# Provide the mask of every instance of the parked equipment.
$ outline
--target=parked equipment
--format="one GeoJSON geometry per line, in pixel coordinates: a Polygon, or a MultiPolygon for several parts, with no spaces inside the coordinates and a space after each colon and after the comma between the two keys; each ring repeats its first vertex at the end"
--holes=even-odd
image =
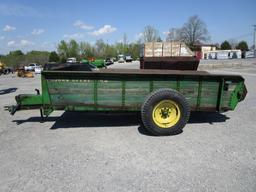
{"type": "Polygon", "coordinates": [[[41,66],[35,63],[33,63],[29,64],[29,65],[24,67],[25,71],[35,71],[35,68],[41,67],[41,66]]]}
{"type": "Polygon", "coordinates": [[[27,71],[23,68],[19,68],[17,71],[17,75],[18,77],[27,78],[33,78],[34,77],[33,72],[29,71],[27,71]]]}
{"type": "Polygon", "coordinates": [[[186,124],[190,115],[190,111],[219,111],[234,110],[238,103],[245,98],[247,91],[242,77],[235,75],[218,75],[200,71],[182,71],[160,70],[124,70],[104,69],[97,71],[57,71],[53,70],[43,71],[41,77],[42,95],[38,90],[36,95],[28,94],[22,94],[15,97],[17,105],[6,107],[12,115],[18,110],[40,109],[42,118],[49,116],[51,112],[55,110],[76,111],[98,111],[102,112],[111,111],[140,111],[142,121],[146,129],[155,135],[168,135],[182,129],[186,124]]]}
{"type": "Polygon", "coordinates": [[[133,59],[130,55],[126,55],[125,58],[125,62],[132,62],[133,60],[133,59]]]}
{"type": "Polygon", "coordinates": [[[174,42],[153,42],[145,43],[142,50],[140,61],[140,68],[143,69],[161,69],[182,70],[197,70],[199,62],[199,58],[198,60],[195,55],[185,44],[186,43],[172,41],[174,42]]]}
{"type": "Polygon", "coordinates": [[[13,69],[8,67],[7,68],[5,64],[0,62],[0,75],[5,74],[13,73],[13,69]]]}
{"type": "Polygon", "coordinates": [[[105,62],[103,59],[97,59],[89,63],[91,64],[97,67],[97,68],[101,68],[106,67],[105,62]]]}
{"type": "Polygon", "coordinates": [[[67,63],[76,63],[77,62],[76,58],[72,57],[67,59],[67,63]]]}

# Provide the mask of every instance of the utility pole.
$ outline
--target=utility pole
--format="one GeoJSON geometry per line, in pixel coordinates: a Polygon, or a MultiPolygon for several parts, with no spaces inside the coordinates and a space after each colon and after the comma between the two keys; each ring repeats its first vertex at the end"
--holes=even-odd
{"type": "Polygon", "coordinates": [[[254,48],[254,57],[256,57],[256,25],[253,25],[254,29],[254,36],[253,40],[254,48]]]}
{"type": "Polygon", "coordinates": [[[253,41],[254,47],[254,52],[256,49],[256,25],[253,25],[254,29],[254,37],[253,41]]]}

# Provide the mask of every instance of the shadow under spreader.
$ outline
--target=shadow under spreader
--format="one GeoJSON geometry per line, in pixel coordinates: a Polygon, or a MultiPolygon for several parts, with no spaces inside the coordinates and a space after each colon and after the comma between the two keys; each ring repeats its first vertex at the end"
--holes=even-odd
{"type": "MultiPolygon", "coordinates": [[[[140,113],[106,113],[84,112],[64,112],[61,116],[57,117],[48,117],[44,120],[50,122],[55,122],[51,128],[52,130],[62,128],[90,128],[113,127],[121,127],[139,125],[138,130],[141,134],[147,135],[151,135],[141,124],[140,113]]],[[[224,122],[230,118],[225,115],[215,112],[191,112],[190,119],[188,123],[208,123],[212,124],[216,122],[224,122]]],[[[23,120],[13,120],[17,125],[22,124],[28,122],[41,122],[41,118],[39,117],[31,117],[27,119],[23,120]]],[[[175,135],[182,133],[182,131],[179,132],[172,134],[175,135]]]]}
{"type": "Polygon", "coordinates": [[[7,88],[9,89],[4,89],[0,90],[0,95],[8,94],[11,93],[15,92],[18,88],[7,88]]]}

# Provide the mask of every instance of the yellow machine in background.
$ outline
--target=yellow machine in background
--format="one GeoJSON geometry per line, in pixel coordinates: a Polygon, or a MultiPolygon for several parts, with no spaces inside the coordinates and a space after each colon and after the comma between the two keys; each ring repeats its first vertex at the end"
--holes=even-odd
{"type": "Polygon", "coordinates": [[[0,60],[0,69],[2,70],[5,66],[0,60]]]}
{"type": "Polygon", "coordinates": [[[21,68],[17,70],[17,75],[18,77],[27,78],[33,78],[34,76],[33,72],[27,71],[23,68],[21,68]]]}
{"type": "Polygon", "coordinates": [[[13,73],[13,69],[9,67],[8,67],[3,63],[0,61],[0,75],[5,74],[13,73]]]}

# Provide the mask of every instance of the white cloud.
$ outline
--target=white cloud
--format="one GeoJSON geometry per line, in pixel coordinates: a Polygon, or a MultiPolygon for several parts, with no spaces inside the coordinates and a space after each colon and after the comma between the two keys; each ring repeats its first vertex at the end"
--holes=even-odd
{"type": "Polygon", "coordinates": [[[21,39],[20,44],[21,47],[25,47],[29,46],[34,45],[34,43],[27,40],[22,40],[21,39]]]}
{"type": "Polygon", "coordinates": [[[84,38],[84,34],[79,33],[76,33],[72,34],[65,34],[63,37],[63,38],[68,39],[76,39],[76,40],[84,38]]]}
{"type": "Polygon", "coordinates": [[[5,38],[5,36],[0,36],[0,40],[4,40],[5,38]]]}
{"type": "Polygon", "coordinates": [[[7,44],[7,46],[12,47],[16,45],[16,42],[14,41],[9,41],[7,44]]]}
{"type": "Polygon", "coordinates": [[[99,29],[89,33],[88,34],[96,36],[104,35],[105,34],[114,32],[118,29],[114,27],[113,27],[110,25],[104,25],[103,27],[99,29]]]}
{"type": "Polygon", "coordinates": [[[7,45],[9,47],[14,47],[19,48],[26,47],[34,45],[34,43],[27,40],[23,40],[25,39],[21,40],[18,42],[13,40],[8,42],[7,45]]]}
{"type": "Polygon", "coordinates": [[[94,28],[94,26],[91,26],[86,24],[80,20],[76,20],[78,21],[75,21],[74,26],[80,28],[81,29],[90,30],[94,28]]]}
{"type": "Polygon", "coordinates": [[[10,26],[11,25],[6,25],[3,29],[3,31],[8,32],[16,30],[16,27],[10,26]]]}
{"type": "Polygon", "coordinates": [[[40,35],[44,33],[46,31],[43,29],[35,29],[30,33],[33,35],[40,35]]]}

